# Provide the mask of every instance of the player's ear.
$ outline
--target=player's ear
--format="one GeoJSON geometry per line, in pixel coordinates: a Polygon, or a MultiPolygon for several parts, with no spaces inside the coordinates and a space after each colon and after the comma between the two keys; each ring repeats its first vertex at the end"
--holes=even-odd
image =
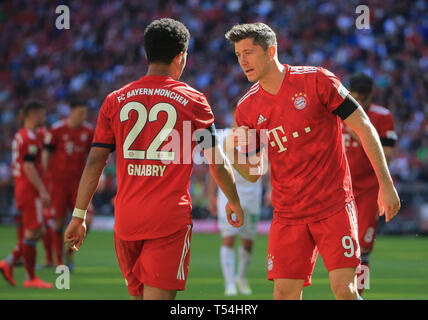
{"type": "Polygon", "coordinates": [[[174,57],[173,62],[177,64],[178,65],[183,65],[181,64],[185,63],[185,52],[183,51],[181,52],[174,57]]]}
{"type": "Polygon", "coordinates": [[[183,67],[186,65],[187,59],[187,51],[182,51],[184,52],[180,52],[182,53],[181,60],[183,67]]]}
{"type": "Polygon", "coordinates": [[[268,50],[269,59],[272,60],[276,57],[277,53],[277,47],[273,45],[269,46],[267,50],[268,50]]]}

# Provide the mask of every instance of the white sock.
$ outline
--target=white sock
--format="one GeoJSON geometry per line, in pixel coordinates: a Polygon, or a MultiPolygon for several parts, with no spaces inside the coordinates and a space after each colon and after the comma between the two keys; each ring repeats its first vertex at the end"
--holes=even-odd
{"type": "Polygon", "coordinates": [[[224,279],[226,288],[227,287],[233,285],[235,280],[234,276],[235,262],[235,253],[233,248],[222,245],[220,249],[220,260],[224,279]]]}
{"type": "Polygon", "coordinates": [[[241,246],[239,248],[239,255],[238,272],[237,277],[240,278],[246,278],[248,268],[250,263],[251,257],[251,252],[250,252],[246,250],[241,246]]]}

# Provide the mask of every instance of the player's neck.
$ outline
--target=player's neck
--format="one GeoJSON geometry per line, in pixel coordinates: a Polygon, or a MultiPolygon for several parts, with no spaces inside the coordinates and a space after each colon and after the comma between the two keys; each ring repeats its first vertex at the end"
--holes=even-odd
{"type": "Polygon", "coordinates": [[[72,129],[76,129],[76,128],[80,127],[80,123],[77,123],[72,120],[73,119],[67,118],[67,126],[72,129]]]}
{"type": "Polygon", "coordinates": [[[165,76],[169,77],[174,78],[174,73],[170,65],[163,64],[157,63],[153,63],[149,64],[146,76],[165,76]]]}
{"type": "Polygon", "coordinates": [[[262,86],[263,90],[273,95],[276,95],[279,91],[282,85],[286,72],[286,68],[276,60],[274,64],[271,68],[259,81],[260,85],[262,86]]]}
{"type": "Polygon", "coordinates": [[[33,132],[35,132],[37,128],[37,123],[29,119],[25,121],[24,122],[24,128],[28,129],[33,132]]]}

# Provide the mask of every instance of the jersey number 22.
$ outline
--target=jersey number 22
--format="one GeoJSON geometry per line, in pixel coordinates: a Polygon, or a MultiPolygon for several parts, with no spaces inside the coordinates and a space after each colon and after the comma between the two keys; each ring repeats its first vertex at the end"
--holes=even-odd
{"type": "Polygon", "coordinates": [[[123,144],[123,153],[124,159],[155,160],[174,161],[175,151],[158,151],[159,148],[169,135],[175,126],[177,119],[177,112],[173,105],[163,102],[155,104],[148,113],[146,106],[139,102],[133,101],[125,104],[120,111],[120,121],[124,122],[129,120],[129,114],[131,110],[135,110],[138,115],[137,120],[126,137],[123,144]],[[167,112],[167,119],[163,127],[152,141],[147,150],[136,150],[130,149],[132,145],[146,125],[147,121],[153,122],[158,120],[158,114],[162,111],[167,112]]]}

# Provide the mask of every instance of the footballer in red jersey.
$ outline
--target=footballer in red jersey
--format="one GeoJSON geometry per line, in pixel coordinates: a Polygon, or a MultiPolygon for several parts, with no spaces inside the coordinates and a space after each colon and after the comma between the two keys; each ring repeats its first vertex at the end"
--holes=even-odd
{"type": "Polygon", "coordinates": [[[225,36],[233,44],[238,61],[248,80],[255,83],[251,88],[238,102],[235,120],[240,127],[233,130],[226,139],[226,151],[234,167],[249,181],[257,181],[263,172],[262,158],[265,153],[271,166],[272,200],[274,215],[269,234],[268,251],[268,279],[274,281],[274,299],[301,299],[304,285],[310,285],[312,273],[319,251],[328,270],[332,290],[337,299],[360,299],[356,286],[356,269],[360,265],[358,237],[357,216],[350,174],[341,136],[341,118],[360,136],[382,186],[379,198],[385,209],[387,222],[398,212],[400,205],[398,196],[391,179],[377,134],[363,110],[333,73],[320,67],[283,65],[278,60],[276,36],[272,29],[263,23],[235,25],[225,36]],[[236,147],[244,148],[247,154],[247,162],[239,162],[240,152],[236,147]],[[252,136],[256,136],[256,146],[249,145],[252,136]]]}
{"type": "MultiPolygon", "coordinates": [[[[42,132],[37,130],[44,125],[46,112],[44,105],[37,101],[31,101],[26,103],[21,111],[23,126],[15,135],[12,144],[12,171],[14,179],[15,195],[16,206],[22,217],[23,238],[22,250],[22,254],[26,271],[26,276],[23,284],[25,288],[53,288],[52,283],[45,282],[38,278],[35,273],[35,267],[37,252],[36,248],[37,242],[42,236],[44,231],[44,226],[43,207],[48,207],[50,204],[50,198],[42,179],[41,152],[43,147],[42,132]]],[[[0,262],[0,268],[7,281],[12,285],[16,285],[13,275],[13,261],[4,260],[0,262]]]]}
{"type": "MultiPolygon", "coordinates": [[[[361,276],[358,277],[360,295],[364,288],[365,278],[369,276],[368,272],[369,268],[369,257],[374,245],[377,227],[378,215],[379,210],[377,200],[377,195],[379,191],[379,186],[377,178],[372,166],[362,146],[359,138],[357,134],[344,123],[342,130],[345,148],[352,179],[353,191],[358,211],[358,225],[359,241],[361,249],[361,261],[365,268],[361,270],[361,276]]],[[[350,90],[353,97],[358,101],[365,111],[371,122],[378,132],[387,162],[389,163],[392,157],[393,148],[397,139],[397,135],[394,129],[394,121],[391,112],[384,107],[372,103],[372,94],[373,82],[372,78],[363,73],[356,73],[350,79],[350,90]]]]}
{"type": "Polygon", "coordinates": [[[109,94],[100,109],[92,147],[80,183],[73,217],[65,233],[65,241],[73,248],[79,248],[85,235],[85,210],[95,190],[109,152],[116,149],[117,179],[117,194],[115,198],[115,245],[118,261],[132,299],[174,299],[177,290],[184,290],[188,273],[192,230],[191,203],[189,188],[193,162],[192,151],[198,141],[210,163],[210,171],[229,200],[227,207],[229,222],[236,227],[242,225],[244,219],[231,168],[215,139],[214,119],[210,106],[203,94],[178,80],[186,64],[187,48],[190,35],[186,27],[176,20],[167,18],[153,21],[144,32],[144,45],[148,62],[148,70],[145,76],[109,94]],[[237,219],[231,219],[234,211],[237,219]]]}
{"type": "MultiPolygon", "coordinates": [[[[67,118],[59,121],[53,124],[46,135],[44,141],[45,148],[42,158],[45,171],[48,188],[52,201],[50,212],[51,217],[53,220],[52,240],[58,266],[63,264],[63,231],[65,224],[67,210],[73,211],[79,183],[91,145],[93,137],[93,128],[86,120],[87,112],[86,105],[84,101],[73,100],[70,104],[70,112],[67,118]]],[[[67,264],[72,267],[70,250],[67,254],[67,264]]],[[[89,226],[92,215],[88,215],[87,224],[89,226]]]]}

